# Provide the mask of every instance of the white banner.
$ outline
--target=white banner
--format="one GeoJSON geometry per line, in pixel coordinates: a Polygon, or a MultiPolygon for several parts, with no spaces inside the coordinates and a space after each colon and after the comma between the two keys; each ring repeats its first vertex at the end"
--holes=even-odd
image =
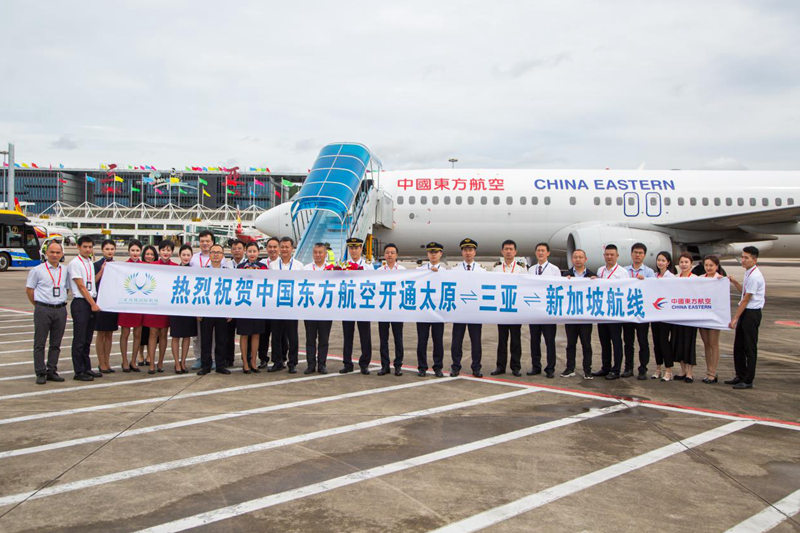
{"type": "Polygon", "coordinates": [[[606,322],[672,322],[703,327],[725,329],[730,321],[730,291],[728,279],[715,280],[707,278],[624,280],[547,278],[454,270],[431,272],[427,270],[381,271],[314,271],[230,270],[113,262],[106,265],[98,300],[100,308],[108,311],[208,317],[378,321],[528,324],[606,322]]]}

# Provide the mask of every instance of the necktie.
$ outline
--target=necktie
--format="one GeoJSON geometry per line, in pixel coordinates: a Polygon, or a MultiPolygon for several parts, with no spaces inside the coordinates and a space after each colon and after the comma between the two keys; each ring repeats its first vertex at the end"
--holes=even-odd
{"type": "Polygon", "coordinates": [[[537,275],[541,275],[542,273],[542,266],[540,265],[539,264],[538,269],[537,275]]]}

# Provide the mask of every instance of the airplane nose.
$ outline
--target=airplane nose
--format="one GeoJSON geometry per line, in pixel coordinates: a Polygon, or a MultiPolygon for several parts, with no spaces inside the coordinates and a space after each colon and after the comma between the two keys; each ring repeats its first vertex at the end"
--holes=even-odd
{"type": "Polygon", "coordinates": [[[291,203],[285,203],[274,207],[266,211],[257,217],[254,223],[255,227],[260,231],[269,236],[277,236],[289,234],[290,227],[289,212],[291,203]]]}

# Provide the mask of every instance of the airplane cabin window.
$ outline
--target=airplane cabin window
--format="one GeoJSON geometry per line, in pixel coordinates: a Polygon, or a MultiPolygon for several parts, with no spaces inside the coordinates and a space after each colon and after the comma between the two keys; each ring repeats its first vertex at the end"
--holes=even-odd
{"type": "Polygon", "coordinates": [[[606,197],[605,200],[605,205],[609,206],[612,205],[612,198],[610,197],[606,197]]]}
{"type": "Polygon", "coordinates": [[[756,199],[754,198],[750,198],[750,205],[752,206],[756,206],[756,199]]]}
{"type": "Polygon", "coordinates": [[[621,206],[623,205],[623,198],[621,197],[617,197],[616,200],[616,205],[621,206]]]}
{"type": "Polygon", "coordinates": [[[425,205],[427,204],[427,197],[425,196],[421,196],[420,199],[420,204],[425,205]]]}
{"type": "Polygon", "coordinates": [[[634,205],[635,201],[635,200],[633,196],[629,196],[631,197],[628,197],[628,205],[634,205]]]}
{"type": "Polygon", "coordinates": [[[495,205],[499,205],[500,203],[500,198],[498,196],[494,196],[493,199],[493,204],[495,205]]]}
{"type": "Polygon", "coordinates": [[[671,204],[671,197],[664,197],[663,201],[666,206],[670,206],[671,204]]]}
{"type": "Polygon", "coordinates": [[[569,200],[570,205],[575,205],[576,203],[576,198],[575,196],[571,196],[569,200]]]}
{"type": "Polygon", "coordinates": [[[483,196],[485,197],[481,197],[481,202],[480,200],[481,205],[487,205],[488,200],[487,197],[483,196]]]}
{"type": "Polygon", "coordinates": [[[703,198],[702,199],[702,205],[704,206],[708,206],[709,204],[709,199],[705,197],[703,198]]]}
{"type": "Polygon", "coordinates": [[[683,206],[685,202],[683,197],[679,197],[678,200],[678,204],[679,206],[683,206]]]}
{"type": "Polygon", "coordinates": [[[398,205],[402,205],[404,202],[404,197],[402,196],[398,196],[397,199],[397,203],[398,205]]]}
{"type": "Polygon", "coordinates": [[[788,198],[787,201],[787,205],[794,205],[794,199],[792,198],[788,198]]]}
{"type": "Polygon", "coordinates": [[[714,199],[714,204],[715,206],[719,206],[721,205],[721,201],[720,198],[716,197],[714,199]]]}
{"type": "Polygon", "coordinates": [[[697,199],[694,197],[692,197],[688,200],[690,200],[690,205],[692,206],[696,206],[697,204],[697,199]]]}
{"type": "Polygon", "coordinates": [[[762,205],[764,206],[768,206],[769,204],[769,200],[766,198],[762,198],[762,205]]]}
{"type": "Polygon", "coordinates": [[[457,205],[461,205],[463,200],[464,199],[460,196],[458,196],[455,198],[455,202],[457,205]]]}
{"type": "Polygon", "coordinates": [[[550,198],[549,196],[545,196],[544,199],[544,204],[546,205],[550,205],[550,198]]]}
{"type": "Polygon", "coordinates": [[[775,205],[779,207],[782,205],[782,199],[780,198],[776,198],[775,201],[775,205]]]}
{"type": "Polygon", "coordinates": [[[656,198],[653,196],[651,196],[650,200],[650,204],[651,206],[655,206],[657,202],[656,198]]]}
{"type": "Polygon", "coordinates": [[[522,196],[522,197],[519,198],[519,201],[520,205],[526,205],[527,201],[527,197],[522,196]]]}
{"type": "Polygon", "coordinates": [[[475,198],[471,196],[467,199],[469,205],[473,205],[475,200],[475,198]]]}
{"type": "Polygon", "coordinates": [[[731,206],[733,205],[732,198],[728,197],[727,199],[726,197],[726,206],[731,206]]]}
{"type": "Polygon", "coordinates": [[[509,205],[513,205],[513,197],[509,196],[507,196],[506,199],[506,204],[509,205]]]}
{"type": "Polygon", "coordinates": [[[742,197],[738,197],[740,198],[737,198],[737,205],[740,206],[744,206],[744,199],[742,197]]]}
{"type": "Polygon", "coordinates": [[[531,198],[531,204],[534,205],[538,205],[538,197],[535,197],[535,196],[531,198]]]}
{"type": "Polygon", "coordinates": [[[600,206],[601,201],[600,197],[594,197],[594,205],[598,206],[599,204],[600,206]]]}
{"type": "Polygon", "coordinates": [[[439,198],[438,196],[434,196],[433,198],[432,196],[432,202],[434,205],[438,205],[439,203],[439,198]]]}
{"type": "Polygon", "coordinates": [[[449,196],[445,196],[443,199],[445,205],[450,205],[451,201],[451,198],[449,196]]]}
{"type": "Polygon", "coordinates": [[[411,195],[408,199],[408,203],[411,205],[414,205],[415,203],[415,196],[411,195]]]}

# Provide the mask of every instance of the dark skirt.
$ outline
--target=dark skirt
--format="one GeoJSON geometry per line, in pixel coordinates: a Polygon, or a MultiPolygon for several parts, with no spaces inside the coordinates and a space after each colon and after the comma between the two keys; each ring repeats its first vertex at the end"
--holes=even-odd
{"type": "Polygon", "coordinates": [[[265,333],[265,321],[262,319],[244,319],[238,318],[236,321],[236,332],[240,335],[252,335],[265,333]]]}
{"type": "Polygon", "coordinates": [[[141,336],[141,346],[147,346],[149,343],[150,332],[150,328],[148,327],[142,327],[141,336]]]}
{"type": "Polygon", "coordinates": [[[697,327],[673,325],[672,344],[675,362],[682,362],[691,365],[696,365],[696,349],[697,327]]]}
{"type": "Polygon", "coordinates": [[[170,316],[169,318],[170,336],[174,338],[184,338],[197,336],[197,321],[196,317],[180,316],[170,316]]]}
{"type": "Polygon", "coordinates": [[[99,311],[96,315],[95,324],[95,331],[116,331],[118,328],[118,313],[114,312],[99,311]]]}

